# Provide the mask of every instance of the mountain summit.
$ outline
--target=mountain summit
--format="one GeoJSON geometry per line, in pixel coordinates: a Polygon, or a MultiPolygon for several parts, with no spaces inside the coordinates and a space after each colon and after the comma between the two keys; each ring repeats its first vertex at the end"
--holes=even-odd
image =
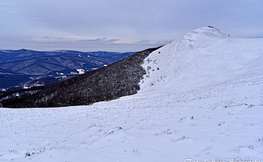
{"type": "Polygon", "coordinates": [[[263,68],[263,60],[262,53],[263,39],[246,39],[232,38],[221,32],[218,29],[209,27],[202,27],[188,33],[184,36],[157,50],[150,54],[145,60],[144,64],[142,65],[147,72],[144,78],[141,82],[141,91],[155,90],[156,91],[164,90],[166,93],[175,91],[173,93],[185,92],[193,90],[200,90],[215,87],[228,86],[232,85],[234,86],[240,83],[244,84],[252,82],[256,84],[262,82],[263,68]]]}
{"type": "Polygon", "coordinates": [[[189,32],[183,36],[177,39],[168,45],[166,46],[169,46],[171,51],[177,51],[194,50],[198,48],[204,48],[220,40],[230,38],[227,34],[220,32],[220,30],[216,28],[212,27],[202,27],[189,32]]]}

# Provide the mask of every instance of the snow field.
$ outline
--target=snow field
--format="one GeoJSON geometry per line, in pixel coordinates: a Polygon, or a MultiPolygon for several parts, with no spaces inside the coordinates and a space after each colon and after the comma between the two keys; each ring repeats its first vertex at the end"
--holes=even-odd
{"type": "Polygon", "coordinates": [[[263,137],[260,128],[263,122],[262,117],[262,105],[254,105],[256,106],[242,104],[238,105],[232,100],[222,100],[222,98],[210,98],[193,100],[192,102],[175,102],[171,96],[164,101],[162,99],[154,98],[155,102],[151,103],[145,103],[144,99],[128,97],[122,99],[105,103],[94,104],[88,108],[84,106],[56,109],[26,109],[14,110],[6,109],[1,111],[1,121],[2,125],[1,130],[6,133],[1,135],[1,161],[26,161],[32,159],[29,161],[124,161],[183,161],[188,158],[203,160],[208,159],[226,160],[231,158],[240,159],[251,159],[262,158],[263,137]],[[140,104],[133,107],[124,105],[131,105],[135,102],[140,104]],[[227,109],[222,105],[228,105],[227,109]],[[214,100],[218,100],[217,105],[214,100]],[[26,153],[31,155],[26,157],[26,153]]]}

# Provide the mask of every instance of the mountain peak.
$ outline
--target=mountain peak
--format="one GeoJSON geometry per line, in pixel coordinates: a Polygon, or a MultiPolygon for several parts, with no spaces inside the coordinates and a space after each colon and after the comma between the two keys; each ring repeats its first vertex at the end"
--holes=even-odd
{"type": "Polygon", "coordinates": [[[146,69],[147,73],[141,83],[141,89],[147,91],[150,89],[156,89],[157,91],[165,88],[167,91],[176,89],[177,93],[180,89],[183,91],[191,90],[195,88],[205,87],[208,85],[225,83],[231,80],[235,80],[237,78],[242,78],[245,74],[249,75],[252,70],[260,73],[258,66],[262,67],[262,53],[259,51],[262,51],[262,39],[247,39],[231,38],[217,29],[212,27],[203,27],[192,31],[167,45],[150,54],[145,60],[143,67],[146,69]],[[251,69],[247,70],[248,66],[251,69]]]}
{"type": "Polygon", "coordinates": [[[177,51],[188,50],[192,50],[198,48],[204,48],[220,40],[225,39],[230,37],[227,34],[220,32],[220,30],[211,26],[207,27],[202,27],[189,32],[188,33],[172,42],[172,46],[175,46],[177,51]]]}
{"type": "Polygon", "coordinates": [[[221,39],[228,38],[227,34],[220,32],[220,30],[211,26],[207,26],[209,27],[202,27],[194,30],[188,33],[184,36],[185,39],[189,39],[205,37],[209,39],[214,39],[216,38],[221,39]]]}

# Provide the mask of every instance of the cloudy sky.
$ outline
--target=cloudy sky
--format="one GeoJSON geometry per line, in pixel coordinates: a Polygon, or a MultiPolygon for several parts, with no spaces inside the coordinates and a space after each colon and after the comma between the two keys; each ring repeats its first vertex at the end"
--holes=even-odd
{"type": "Polygon", "coordinates": [[[19,49],[23,48],[37,50],[59,50],[66,49],[84,51],[94,51],[98,50],[117,51],[136,51],[165,44],[185,34],[190,31],[200,27],[211,25],[234,37],[263,37],[263,0],[0,0],[0,49],[19,49]]]}

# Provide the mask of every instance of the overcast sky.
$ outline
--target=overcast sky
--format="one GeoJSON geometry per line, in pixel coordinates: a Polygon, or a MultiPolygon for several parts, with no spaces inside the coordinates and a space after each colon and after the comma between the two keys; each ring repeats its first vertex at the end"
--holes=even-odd
{"type": "Polygon", "coordinates": [[[219,29],[223,32],[229,34],[233,37],[263,37],[263,0],[0,0],[0,49],[19,49],[23,48],[37,50],[59,50],[66,49],[84,51],[94,51],[98,50],[117,51],[136,51],[165,44],[176,39],[190,31],[200,27],[211,25],[219,29]]]}

